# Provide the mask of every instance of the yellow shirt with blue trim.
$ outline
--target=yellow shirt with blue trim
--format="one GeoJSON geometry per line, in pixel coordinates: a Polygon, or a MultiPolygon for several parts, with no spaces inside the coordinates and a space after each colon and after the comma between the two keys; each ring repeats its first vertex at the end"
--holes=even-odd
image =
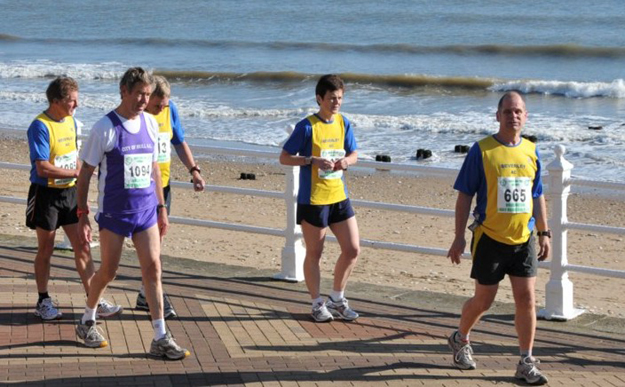
{"type": "Polygon", "coordinates": [[[48,178],[42,177],[37,174],[36,165],[37,161],[47,161],[56,167],[66,169],[77,169],[77,163],[76,122],[72,116],[68,116],[57,122],[44,113],[40,113],[31,124],[27,132],[30,152],[31,167],[30,182],[52,188],[68,188],[75,185],[76,178],[48,178]]]}
{"type": "Polygon", "coordinates": [[[542,193],[541,166],[540,157],[535,144],[525,139],[512,146],[505,145],[498,141],[495,136],[489,136],[474,144],[465,160],[453,188],[470,196],[477,195],[476,206],[473,213],[478,225],[478,232],[483,232],[491,238],[502,243],[513,245],[525,243],[529,238],[534,227],[533,208],[533,199],[540,197],[542,193]]]}
{"type": "Polygon", "coordinates": [[[161,174],[162,186],[166,187],[170,184],[171,168],[171,145],[180,145],[184,140],[184,130],[181,124],[177,108],[173,101],[169,100],[169,105],[164,108],[159,114],[154,116],[159,126],[158,143],[158,163],[161,174]]]}
{"type": "Polygon", "coordinates": [[[158,163],[161,174],[162,186],[165,187],[169,185],[171,160],[171,140],[173,137],[173,133],[170,116],[170,109],[167,105],[160,113],[155,116],[159,128],[158,139],[158,163]]]}
{"type": "MultiPolygon", "coordinates": [[[[321,157],[335,161],[348,155],[357,149],[357,146],[349,120],[340,114],[335,114],[330,122],[326,122],[314,113],[298,123],[293,132],[283,147],[286,152],[292,155],[310,156],[321,157]]],[[[348,197],[343,171],[324,171],[314,165],[300,166],[300,183],[298,195],[298,204],[327,205],[341,202],[348,197]]]]}

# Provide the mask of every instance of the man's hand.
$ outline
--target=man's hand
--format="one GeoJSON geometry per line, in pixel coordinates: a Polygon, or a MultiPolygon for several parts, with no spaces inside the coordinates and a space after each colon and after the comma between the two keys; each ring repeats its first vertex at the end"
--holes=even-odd
{"type": "Polygon", "coordinates": [[[317,165],[318,168],[324,171],[327,171],[334,170],[335,166],[335,163],[331,160],[319,157],[315,157],[311,160],[313,160],[312,164],[317,165]]]}
{"type": "Polygon", "coordinates": [[[462,237],[456,237],[452,243],[447,255],[451,260],[455,264],[460,264],[462,255],[466,246],[466,240],[462,237]]]}
{"type": "Polygon", "coordinates": [[[200,173],[194,171],[192,179],[193,187],[195,192],[200,192],[204,190],[205,182],[200,173]]]}
{"type": "Polygon", "coordinates": [[[539,248],[538,256],[537,257],[539,261],[543,261],[549,257],[551,249],[551,240],[549,237],[545,236],[539,236],[538,242],[539,248]]]}
{"type": "Polygon", "coordinates": [[[336,171],[341,170],[345,170],[347,169],[349,165],[345,157],[340,159],[335,161],[334,164],[334,170],[336,171]]]}
{"type": "Polygon", "coordinates": [[[90,225],[90,220],[86,214],[79,216],[78,224],[78,233],[79,239],[82,244],[88,244],[92,242],[92,229],[90,225]]]}
{"type": "Polygon", "coordinates": [[[169,227],[169,223],[168,218],[166,207],[161,207],[158,211],[157,217],[158,215],[157,221],[160,237],[160,241],[162,244],[163,239],[167,232],[169,227]]]}

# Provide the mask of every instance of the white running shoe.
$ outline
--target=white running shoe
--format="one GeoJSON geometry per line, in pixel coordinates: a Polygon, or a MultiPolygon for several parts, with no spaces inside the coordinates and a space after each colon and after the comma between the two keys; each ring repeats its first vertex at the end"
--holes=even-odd
{"type": "Polygon", "coordinates": [[[456,341],[456,335],[459,335],[458,331],[454,331],[448,338],[448,344],[453,353],[453,361],[455,366],[460,369],[465,370],[471,370],[476,369],[476,363],[472,357],[473,351],[471,346],[469,342],[456,341]]]}
{"type": "Polygon", "coordinates": [[[347,299],[345,298],[337,302],[334,301],[329,297],[325,305],[330,312],[334,317],[338,317],[344,320],[351,321],[356,320],[359,316],[359,314],[349,307],[347,299]]]}
{"type": "Polygon", "coordinates": [[[185,348],[180,347],[174,340],[170,333],[167,332],[166,336],[157,341],[153,340],[151,344],[149,355],[156,357],[162,358],[166,358],[172,360],[180,360],[190,356],[190,351],[185,348]]]}
{"type": "Polygon", "coordinates": [[[79,323],[76,327],[76,333],[78,337],[84,341],[85,346],[92,348],[100,348],[108,346],[108,342],[104,337],[100,329],[93,320],[88,320],[84,325],[79,323]]]}
{"type": "Polygon", "coordinates": [[[96,314],[98,318],[106,318],[115,316],[122,313],[123,307],[119,305],[115,305],[110,302],[104,298],[101,298],[99,303],[97,307],[96,314]]]}
{"type": "Polygon", "coordinates": [[[530,385],[541,385],[546,384],[548,380],[540,371],[536,366],[539,362],[539,360],[535,358],[529,356],[524,359],[518,363],[517,368],[515,375],[515,379],[525,380],[526,383],[530,385]]]}
{"type": "Polygon", "coordinates": [[[321,303],[313,307],[312,310],[311,315],[313,319],[317,322],[329,322],[333,320],[333,316],[332,315],[327,308],[325,303],[321,303]]]}
{"type": "Polygon", "coordinates": [[[62,314],[53,303],[51,298],[44,298],[41,302],[37,304],[34,314],[39,317],[43,320],[52,320],[56,319],[61,318],[62,314]]]}

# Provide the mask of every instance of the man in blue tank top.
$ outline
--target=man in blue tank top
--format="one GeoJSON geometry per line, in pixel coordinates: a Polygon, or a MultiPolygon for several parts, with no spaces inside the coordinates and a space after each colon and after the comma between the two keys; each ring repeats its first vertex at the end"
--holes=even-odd
{"type": "Polygon", "coordinates": [[[163,312],[163,298],[161,278],[160,243],[168,228],[168,220],[162,190],[157,148],[158,126],[153,116],[143,113],[151,94],[153,81],[151,75],[141,68],[129,68],[120,80],[121,104],[95,124],[81,152],[83,165],[78,178],[78,198],[79,236],[86,241],[91,241],[91,227],[89,221],[87,200],[90,179],[97,165],[99,169],[98,187],[99,191],[98,211],[95,217],[100,229],[101,259],[100,269],[94,275],[84,314],[75,331],[88,347],[103,347],[109,345],[96,326],[94,309],[98,299],[115,276],[118,267],[125,238],[131,238],[137,251],[154,331],[154,335],[149,354],[156,357],[175,360],[182,359],[190,355],[189,351],[177,345],[166,328],[163,312]]]}

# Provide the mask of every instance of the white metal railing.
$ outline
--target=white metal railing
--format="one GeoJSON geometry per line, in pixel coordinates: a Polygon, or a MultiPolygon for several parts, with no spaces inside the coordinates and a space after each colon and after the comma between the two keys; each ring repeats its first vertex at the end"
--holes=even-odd
{"type": "MultiPolygon", "coordinates": [[[[539,316],[548,319],[568,320],[584,312],[573,307],[573,285],[568,276],[568,272],[576,272],[610,277],[625,278],[625,271],[568,264],[567,251],[567,230],[590,230],[602,233],[625,234],[625,228],[568,222],[566,207],[571,184],[580,184],[590,187],[625,190],[625,184],[600,182],[588,180],[572,179],[569,174],[573,166],[563,158],[565,150],[563,146],[555,147],[556,159],[545,168],[549,171],[545,184],[549,187],[547,192],[552,208],[552,217],[549,222],[553,233],[552,260],[538,263],[540,267],[550,269],[550,279],[546,286],[545,307],[539,311],[539,316]]],[[[254,226],[172,216],[169,220],[173,223],[284,237],[285,243],[281,255],[281,271],[274,278],[291,281],[303,281],[303,262],[305,254],[301,229],[296,223],[296,206],[299,181],[299,167],[286,168],[286,188],[284,192],[211,185],[206,186],[207,191],[266,197],[286,200],[286,225],[284,229],[254,226]]],[[[359,200],[351,200],[358,207],[379,209],[445,217],[454,217],[454,211],[425,207],[359,200]]],[[[388,170],[394,170],[433,175],[455,176],[458,171],[454,169],[391,163],[383,163],[368,161],[359,161],[359,167],[388,170]]],[[[361,239],[361,246],[382,249],[442,256],[447,256],[447,250],[443,249],[390,242],[361,239]]],[[[194,151],[212,154],[277,159],[278,155],[274,152],[260,151],[204,146],[193,146],[194,151]]],[[[4,162],[0,162],[0,168],[29,170],[30,166],[4,162]]],[[[0,196],[0,202],[25,204],[26,200],[22,198],[0,196]]],[[[172,181],[172,186],[188,189],[194,189],[191,183],[172,181]]],[[[335,237],[328,235],[327,240],[336,242],[335,237]]],[[[471,254],[465,253],[463,258],[469,258],[471,254]]]]}
{"type": "Polygon", "coordinates": [[[577,272],[596,275],[625,278],[625,271],[574,265],[568,264],[568,230],[572,229],[583,230],[590,230],[605,233],[625,234],[625,228],[568,222],[567,209],[567,201],[570,190],[571,184],[577,184],[589,187],[625,190],[625,184],[613,183],[571,178],[571,172],[573,165],[564,158],[565,146],[557,145],[554,150],[556,157],[547,167],[549,188],[547,193],[552,209],[552,215],[549,221],[553,234],[552,247],[552,259],[550,263],[550,279],[546,285],[545,308],[539,311],[539,317],[547,319],[568,320],[574,318],[584,311],[574,307],[573,285],[568,276],[568,272],[577,272]]]}

